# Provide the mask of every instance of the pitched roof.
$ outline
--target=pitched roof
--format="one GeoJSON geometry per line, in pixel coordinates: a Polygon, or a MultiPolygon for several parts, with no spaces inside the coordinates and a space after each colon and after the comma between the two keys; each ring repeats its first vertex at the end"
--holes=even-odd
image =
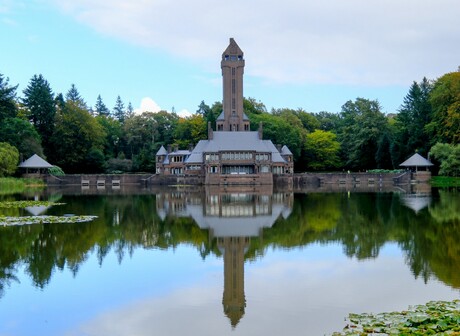
{"type": "Polygon", "coordinates": [[[241,132],[219,131],[213,133],[213,140],[200,140],[186,161],[186,163],[203,163],[203,153],[226,151],[255,151],[261,153],[272,153],[272,162],[285,162],[271,140],[263,140],[259,139],[259,134],[257,131],[253,132],[241,132]]]}
{"type": "Polygon", "coordinates": [[[401,162],[400,166],[407,167],[420,167],[433,166],[433,164],[428,160],[424,158],[420,155],[417,153],[416,153],[413,155],[408,159],[402,163],[401,162]]]}
{"type": "Polygon", "coordinates": [[[54,166],[49,163],[36,154],[35,154],[23,162],[18,166],[21,168],[51,168],[54,166]]]}
{"type": "Polygon", "coordinates": [[[234,55],[243,56],[243,52],[234,39],[235,38],[230,38],[228,47],[226,48],[222,55],[223,59],[226,55],[234,55]]]}
{"type": "Polygon", "coordinates": [[[161,146],[157,153],[156,154],[157,156],[162,155],[166,155],[168,154],[166,148],[165,150],[164,146],[161,146]]]}
{"type": "Polygon", "coordinates": [[[281,154],[284,155],[293,155],[292,153],[286,145],[284,145],[281,150],[281,154]]]}

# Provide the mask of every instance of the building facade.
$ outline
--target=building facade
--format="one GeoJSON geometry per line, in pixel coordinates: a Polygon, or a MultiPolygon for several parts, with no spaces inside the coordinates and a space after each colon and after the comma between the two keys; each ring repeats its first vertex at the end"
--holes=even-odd
{"type": "Polygon", "coordinates": [[[292,176],[294,170],[292,153],[287,146],[275,146],[272,141],[263,139],[263,127],[260,123],[258,131],[250,131],[250,122],[243,109],[243,78],[245,62],[242,51],[233,38],[231,38],[229,45],[223,53],[221,64],[223,83],[223,110],[216,122],[216,132],[208,123],[208,139],[199,141],[195,147],[188,150],[183,150],[161,147],[156,154],[156,173],[160,175],[170,175],[202,177],[205,184],[273,184],[274,178],[281,176],[292,176]]]}

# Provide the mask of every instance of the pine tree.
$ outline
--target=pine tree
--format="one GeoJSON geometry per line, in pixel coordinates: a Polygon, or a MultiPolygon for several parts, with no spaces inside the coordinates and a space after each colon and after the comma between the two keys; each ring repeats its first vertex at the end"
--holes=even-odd
{"type": "Polygon", "coordinates": [[[95,114],[108,117],[110,115],[110,111],[103,102],[103,101],[100,94],[99,94],[96,101],[95,108],[95,114]]]}
{"type": "Polygon", "coordinates": [[[126,114],[126,118],[130,118],[134,116],[134,110],[132,105],[131,102],[129,102],[127,107],[126,114]]]}
{"type": "Polygon", "coordinates": [[[0,121],[6,118],[16,117],[17,112],[16,99],[16,90],[18,85],[11,87],[9,85],[9,78],[5,78],[1,73],[0,76],[0,121]]]}
{"type": "Polygon", "coordinates": [[[113,109],[113,113],[115,117],[116,118],[122,123],[124,122],[125,118],[125,111],[124,104],[122,101],[120,96],[118,94],[115,105],[113,109]]]}
{"type": "Polygon", "coordinates": [[[76,84],[71,84],[71,87],[68,92],[67,92],[65,97],[67,102],[69,102],[69,101],[74,103],[79,107],[85,109],[87,109],[87,107],[86,103],[81,96],[75,85],[76,84]]]}
{"type": "Polygon", "coordinates": [[[56,107],[54,99],[54,95],[47,80],[41,75],[34,75],[23,92],[25,96],[23,102],[28,111],[28,115],[31,122],[41,137],[43,146],[46,154],[49,149],[50,151],[50,140],[54,130],[56,107]]]}
{"type": "Polygon", "coordinates": [[[429,101],[430,93],[432,89],[432,84],[424,77],[420,84],[414,81],[410,88],[408,93],[404,99],[403,103],[396,118],[398,130],[396,140],[399,150],[398,161],[404,160],[417,151],[423,155],[427,155],[430,146],[429,137],[425,130],[425,126],[431,121],[431,105],[429,101]]]}

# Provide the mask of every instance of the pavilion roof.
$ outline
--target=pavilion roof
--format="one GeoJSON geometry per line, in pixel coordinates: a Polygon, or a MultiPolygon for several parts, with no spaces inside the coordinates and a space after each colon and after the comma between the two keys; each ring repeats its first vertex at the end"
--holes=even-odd
{"type": "Polygon", "coordinates": [[[433,166],[433,164],[428,160],[424,158],[420,155],[417,153],[416,153],[402,163],[401,162],[400,166],[407,167],[422,167],[433,166]]]}
{"type": "Polygon", "coordinates": [[[23,162],[18,166],[21,168],[52,168],[53,166],[42,158],[36,154],[35,154],[23,162]]]}

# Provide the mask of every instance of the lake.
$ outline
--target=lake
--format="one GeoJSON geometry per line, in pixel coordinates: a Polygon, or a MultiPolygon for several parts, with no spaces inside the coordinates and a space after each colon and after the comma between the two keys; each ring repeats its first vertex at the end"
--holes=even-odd
{"type": "Polygon", "coordinates": [[[97,219],[85,223],[0,226],[0,335],[321,335],[343,330],[349,313],[396,311],[433,300],[459,299],[460,277],[460,190],[427,189],[417,194],[402,190],[374,192],[303,192],[273,191],[269,188],[214,189],[208,188],[131,189],[123,187],[119,189],[55,189],[39,194],[0,196],[0,200],[49,200],[64,204],[21,208],[0,208],[0,215],[15,216],[39,215],[96,215],[97,219]]]}

